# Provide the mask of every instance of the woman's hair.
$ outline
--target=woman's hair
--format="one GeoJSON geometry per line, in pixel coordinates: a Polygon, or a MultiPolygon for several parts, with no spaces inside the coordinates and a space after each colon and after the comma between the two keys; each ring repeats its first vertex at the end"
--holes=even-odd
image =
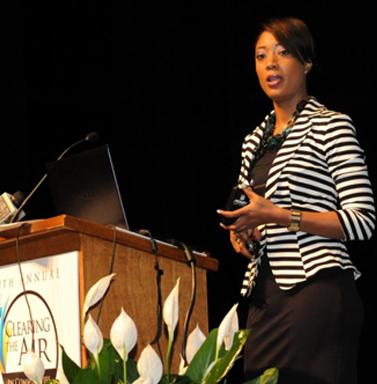
{"type": "Polygon", "coordinates": [[[291,17],[286,17],[284,18],[273,18],[261,23],[260,29],[256,39],[258,39],[261,33],[265,31],[269,32],[296,58],[303,64],[308,63],[313,63],[315,58],[314,42],[310,31],[306,24],[302,20],[291,17]]]}

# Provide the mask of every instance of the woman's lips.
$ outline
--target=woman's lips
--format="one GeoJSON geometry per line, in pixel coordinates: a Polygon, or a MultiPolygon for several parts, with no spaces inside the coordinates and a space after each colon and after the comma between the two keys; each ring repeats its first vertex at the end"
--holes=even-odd
{"type": "Polygon", "coordinates": [[[267,83],[270,87],[274,87],[278,85],[282,82],[282,77],[276,74],[274,74],[267,76],[267,80],[266,78],[267,83]]]}

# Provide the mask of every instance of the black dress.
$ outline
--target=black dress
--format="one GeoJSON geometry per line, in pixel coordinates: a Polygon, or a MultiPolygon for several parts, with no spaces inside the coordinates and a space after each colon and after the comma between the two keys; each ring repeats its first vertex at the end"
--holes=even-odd
{"type": "MultiPolygon", "coordinates": [[[[352,271],[342,270],[336,267],[319,272],[313,277],[289,290],[282,290],[275,281],[266,255],[263,255],[255,286],[250,297],[250,303],[246,328],[252,329],[245,347],[244,360],[244,380],[250,380],[261,375],[267,368],[279,367],[279,384],[357,384],[357,358],[359,338],[363,320],[363,307],[356,289],[352,271]]],[[[261,158],[254,168],[255,192],[264,195],[264,182],[275,154],[269,153],[261,158]]]]}

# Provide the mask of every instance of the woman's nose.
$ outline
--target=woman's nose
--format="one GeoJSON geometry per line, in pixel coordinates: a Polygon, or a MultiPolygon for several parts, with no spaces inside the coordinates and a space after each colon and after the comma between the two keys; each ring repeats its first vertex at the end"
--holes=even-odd
{"type": "Polygon", "coordinates": [[[276,55],[272,54],[271,54],[269,55],[268,55],[266,63],[267,69],[276,69],[278,67],[278,63],[276,55]]]}

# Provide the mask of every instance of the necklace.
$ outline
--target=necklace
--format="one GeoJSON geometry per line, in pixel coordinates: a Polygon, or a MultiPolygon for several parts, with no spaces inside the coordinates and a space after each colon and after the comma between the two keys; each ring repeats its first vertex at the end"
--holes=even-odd
{"type": "Polygon", "coordinates": [[[273,135],[275,124],[276,119],[275,114],[271,114],[267,122],[265,130],[262,139],[261,144],[255,154],[254,159],[250,167],[251,170],[256,163],[266,152],[271,151],[277,150],[282,144],[290,132],[292,128],[296,122],[302,111],[307,103],[307,100],[302,100],[296,105],[296,110],[289,120],[286,127],[281,133],[277,135],[273,135]]]}
{"type": "Polygon", "coordinates": [[[256,152],[253,160],[249,168],[249,182],[254,181],[254,167],[264,154],[267,152],[277,151],[282,144],[286,137],[287,137],[302,111],[307,103],[307,100],[302,100],[296,105],[296,110],[289,120],[286,127],[281,133],[277,135],[273,135],[275,124],[276,119],[275,114],[271,114],[267,122],[265,130],[262,138],[261,143],[256,152]]]}
{"type": "Polygon", "coordinates": [[[275,128],[276,118],[275,114],[271,114],[267,122],[266,128],[262,140],[262,146],[261,150],[263,153],[267,151],[272,151],[278,149],[282,144],[292,129],[305,106],[307,102],[306,100],[302,100],[302,101],[298,103],[295,111],[289,120],[286,126],[282,132],[276,135],[272,135],[275,128]]]}

